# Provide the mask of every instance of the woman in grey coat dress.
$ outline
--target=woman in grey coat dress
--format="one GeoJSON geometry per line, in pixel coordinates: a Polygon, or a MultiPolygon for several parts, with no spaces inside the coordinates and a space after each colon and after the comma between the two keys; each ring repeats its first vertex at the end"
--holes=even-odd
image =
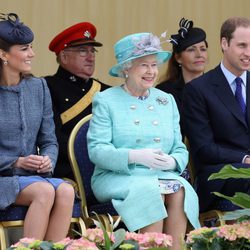
{"type": "Polygon", "coordinates": [[[72,213],[74,198],[74,191],[71,185],[60,179],[51,178],[57,157],[58,148],[54,130],[53,116],[50,95],[45,80],[33,77],[28,75],[31,69],[31,61],[35,54],[32,49],[33,33],[29,28],[20,22],[16,14],[11,13],[6,15],[1,14],[0,29],[0,140],[0,209],[4,209],[12,204],[29,206],[24,223],[24,237],[49,240],[58,241],[66,237],[69,227],[72,213]]]}

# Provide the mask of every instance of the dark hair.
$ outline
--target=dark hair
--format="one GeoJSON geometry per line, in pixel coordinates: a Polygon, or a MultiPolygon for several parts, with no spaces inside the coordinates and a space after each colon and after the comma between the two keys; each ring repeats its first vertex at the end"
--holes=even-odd
{"type": "MultiPolygon", "coordinates": [[[[12,45],[6,42],[0,38],[0,49],[6,52],[7,52],[11,49],[10,48],[12,45]]],[[[0,78],[1,80],[3,65],[3,61],[0,57],[0,78]]]]}
{"type": "MultiPolygon", "coordinates": [[[[164,81],[175,82],[183,78],[182,75],[182,69],[176,59],[176,55],[180,55],[183,51],[179,52],[180,53],[173,52],[171,57],[168,62],[168,65],[166,73],[165,79],[162,80],[164,81]]],[[[208,44],[206,40],[204,40],[206,47],[207,48],[208,48],[208,44]]]]}
{"type": "Polygon", "coordinates": [[[250,19],[242,17],[232,17],[228,19],[222,24],[220,32],[220,39],[225,38],[229,44],[233,36],[234,31],[239,27],[250,27],[250,19]]]}
{"type": "Polygon", "coordinates": [[[177,62],[175,57],[175,53],[174,52],[168,62],[168,65],[165,78],[164,81],[176,82],[177,81],[182,77],[182,71],[181,67],[180,67],[178,62],[177,62]]]}

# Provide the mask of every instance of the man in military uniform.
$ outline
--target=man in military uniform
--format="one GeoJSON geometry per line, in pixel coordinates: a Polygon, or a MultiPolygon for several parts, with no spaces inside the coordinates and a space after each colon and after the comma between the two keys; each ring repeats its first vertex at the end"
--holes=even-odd
{"type": "Polygon", "coordinates": [[[56,125],[56,133],[59,145],[59,152],[58,159],[54,174],[55,177],[65,177],[73,179],[73,173],[71,169],[67,154],[67,144],[70,133],[78,121],[82,118],[91,113],[92,109],[91,101],[94,95],[97,91],[101,91],[110,87],[91,77],[95,69],[95,55],[97,51],[94,47],[102,47],[101,43],[95,41],[96,29],[94,25],[88,22],[81,22],[66,29],[57,35],[49,44],[49,49],[56,54],[57,60],[59,67],[55,75],[45,77],[49,87],[51,94],[53,105],[55,125],[56,125]]]}

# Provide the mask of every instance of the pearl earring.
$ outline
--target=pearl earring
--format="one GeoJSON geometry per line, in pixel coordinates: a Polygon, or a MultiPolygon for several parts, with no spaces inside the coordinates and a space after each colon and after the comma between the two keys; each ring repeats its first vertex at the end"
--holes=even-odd
{"type": "Polygon", "coordinates": [[[179,63],[179,67],[182,67],[181,63],[180,65],[179,63]]]}
{"type": "Polygon", "coordinates": [[[6,65],[9,63],[7,61],[3,61],[3,64],[6,65]]]}
{"type": "Polygon", "coordinates": [[[128,78],[128,74],[125,74],[125,78],[127,79],[128,78]]]}

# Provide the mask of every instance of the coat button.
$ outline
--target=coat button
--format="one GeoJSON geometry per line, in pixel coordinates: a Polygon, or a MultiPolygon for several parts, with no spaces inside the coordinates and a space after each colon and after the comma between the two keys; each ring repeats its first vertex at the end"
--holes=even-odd
{"type": "Polygon", "coordinates": [[[155,120],[151,122],[153,123],[152,124],[156,126],[160,123],[156,120],[155,120]]]}
{"type": "Polygon", "coordinates": [[[148,106],[148,110],[152,111],[153,109],[154,111],[154,106],[150,105],[148,106]]]}
{"type": "Polygon", "coordinates": [[[140,120],[135,120],[134,123],[135,125],[139,125],[140,124],[140,120]]]}
{"type": "Polygon", "coordinates": [[[158,137],[155,137],[153,140],[157,143],[158,143],[162,140],[158,137]]]}

